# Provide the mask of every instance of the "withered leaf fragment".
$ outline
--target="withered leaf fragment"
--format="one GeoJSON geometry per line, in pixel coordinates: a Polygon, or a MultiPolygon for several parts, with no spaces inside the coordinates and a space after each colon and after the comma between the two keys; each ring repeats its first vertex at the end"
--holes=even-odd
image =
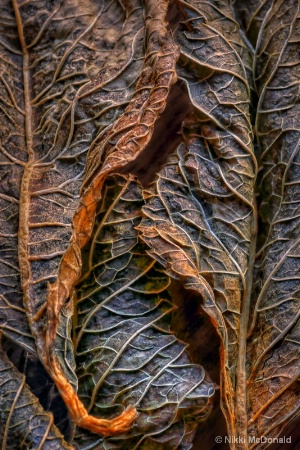
{"type": "MultiPolygon", "coordinates": [[[[178,156],[161,171],[143,210],[147,218],[140,226],[145,242],[149,245],[151,255],[161,262],[171,276],[184,280],[186,287],[197,291],[202,295],[205,311],[211,316],[222,339],[222,368],[221,383],[222,406],[231,436],[243,436],[246,446],[247,424],[247,407],[245,387],[246,340],[254,255],[256,223],[254,200],[254,184],[256,172],[256,162],[252,148],[252,131],[249,114],[250,92],[247,78],[242,59],[233,44],[225,37],[219,24],[221,11],[217,10],[215,20],[212,13],[215,2],[179,2],[184,18],[178,31],[177,41],[180,45],[181,55],[177,69],[178,75],[186,84],[191,101],[195,108],[195,118],[185,131],[184,142],[178,149],[178,156]]],[[[233,42],[239,39],[238,28],[237,33],[231,37],[233,42]]],[[[224,15],[223,20],[233,20],[224,15]]]]}
{"type": "Polygon", "coordinates": [[[71,450],[75,448],[66,443],[54,424],[52,414],[45,412],[39,403],[37,398],[31,393],[28,387],[25,383],[25,376],[19,373],[8,359],[5,353],[0,348],[0,389],[2,393],[5,389],[5,395],[0,395],[0,438],[1,448],[7,450],[25,450],[29,449],[38,450],[71,450]]]}
{"type": "MultiPolygon", "coordinates": [[[[81,264],[81,249],[88,241],[92,231],[97,205],[101,197],[101,192],[104,180],[107,175],[121,168],[136,157],[149,141],[152,134],[155,121],[164,108],[171,85],[175,82],[175,64],[178,56],[178,52],[171,35],[166,28],[167,24],[164,19],[166,14],[167,2],[163,0],[158,2],[146,2],[145,6],[146,20],[146,41],[147,45],[143,69],[137,83],[135,92],[123,115],[118,119],[108,131],[95,140],[89,150],[86,170],[80,200],[80,205],[73,218],[73,233],[70,245],[62,259],[56,281],[50,286],[47,307],[48,326],[44,356],[44,363],[50,372],[69,408],[72,417],[76,423],[85,428],[104,435],[117,433],[126,430],[136,416],[136,411],[130,407],[118,417],[108,422],[88,415],[83,405],[64,376],[53,351],[53,345],[56,335],[60,311],[68,297],[72,294],[72,289],[80,274],[81,264]]],[[[82,95],[86,94],[83,87],[82,95]]]]}
{"type": "Polygon", "coordinates": [[[237,17],[245,31],[245,32],[251,43],[254,49],[256,46],[257,38],[264,18],[272,6],[273,0],[246,0],[248,1],[233,0],[232,4],[235,11],[237,17]]]}
{"type": "Polygon", "coordinates": [[[209,399],[214,393],[213,384],[204,379],[204,370],[191,362],[185,346],[170,331],[171,314],[174,308],[168,290],[170,279],[147,253],[145,244],[140,241],[136,228],[142,218],[141,207],[144,203],[141,186],[132,177],[114,176],[106,179],[103,198],[98,213],[91,243],[87,248],[89,254],[88,263],[83,272],[82,279],[76,290],[77,320],[74,338],[79,386],[78,393],[90,414],[110,417],[130,404],[136,407],[139,414],[132,428],[123,436],[94,441],[90,433],[79,430],[74,441],[81,449],[101,449],[112,448],[137,450],[154,448],[159,449],[169,448],[186,449],[190,448],[197,420],[209,411],[209,399]]]}
{"type": "Polygon", "coordinates": [[[218,166],[214,160],[212,152],[204,138],[194,132],[194,137],[185,136],[187,142],[178,148],[178,156],[174,156],[160,173],[156,185],[146,191],[146,206],[142,209],[146,217],[138,228],[142,233],[142,239],[150,246],[149,254],[159,262],[170,276],[183,281],[186,288],[200,293],[203,299],[203,307],[212,319],[222,339],[222,398],[224,411],[232,433],[236,432],[235,418],[240,404],[235,405],[235,379],[237,371],[243,369],[237,366],[239,351],[241,304],[244,299],[247,270],[247,248],[250,242],[251,222],[252,218],[248,205],[244,206],[231,193],[230,187],[224,186],[219,176],[218,166]],[[213,195],[217,201],[212,202],[213,195]],[[235,208],[231,207],[235,202],[235,208]]]}
{"type": "MultiPolygon", "coordinates": [[[[69,333],[72,302],[61,310],[70,295],[81,270],[80,248],[88,241],[93,224],[95,207],[101,195],[101,185],[107,173],[121,167],[136,156],[149,140],[155,120],[163,109],[170,86],[175,80],[174,71],[177,52],[164,21],[168,1],[150,2],[129,1],[121,5],[118,1],[81,2],[71,1],[67,2],[53,1],[49,6],[41,2],[20,2],[14,0],[3,2],[2,21],[5,33],[2,41],[3,57],[2,89],[5,94],[1,100],[5,119],[2,135],[2,156],[9,169],[4,170],[6,192],[1,197],[4,207],[2,213],[7,223],[6,203],[12,211],[16,202],[19,209],[18,254],[25,310],[40,358],[56,383],[75,421],[100,433],[103,422],[106,430],[108,423],[89,418],[75,391],[77,382],[74,370],[74,361],[69,333]],[[12,27],[12,33],[7,31],[7,24],[12,27]],[[13,163],[17,164],[15,169],[9,170],[13,163]],[[118,119],[111,128],[112,120],[118,119]],[[80,192],[84,180],[84,189],[80,192]]],[[[15,338],[16,332],[10,331],[12,320],[7,318],[7,309],[15,310],[14,317],[25,312],[16,298],[11,306],[10,293],[6,287],[2,296],[1,320],[10,336],[15,338]]],[[[5,278],[11,277],[11,284],[18,293],[18,265],[14,260],[17,248],[10,248],[10,256],[3,261],[5,278]]],[[[12,215],[11,224],[5,227],[2,238],[16,239],[16,220],[12,215]]],[[[25,324],[16,337],[22,344],[34,349],[32,342],[26,343],[27,328],[25,324]]],[[[131,409],[117,424],[126,428],[136,414],[131,409]]]]}
{"type": "Polygon", "coordinates": [[[23,301],[23,294],[21,286],[18,252],[19,203],[22,177],[27,158],[25,147],[24,124],[24,96],[21,88],[23,83],[22,66],[22,55],[19,44],[18,32],[12,7],[11,2],[1,2],[0,27],[0,109],[1,113],[0,138],[0,325],[2,333],[24,346],[25,348],[35,352],[35,345],[26,316],[23,301]]]}
{"type": "MultiPolygon", "coordinates": [[[[299,393],[300,359],[300,310],[299,306],[300,240],[299,234],[300,224],[299,216],[300,208],[300,122],[299,82],[300,64],[299,58],[300,24],[299,2],[295,0],[280,1],[276,0],[265,18],[260,31],[256,52],[255,82],[260,95],[256,123],[261,152],[260,209],[262,239],[257,266],[257,287],[254,291],[253,306],[248,348],[249,433],[256,436],[277,437],[285,425],[299,415],[300,400],[299,393]]],[[[249,448],[262,449],[262,445],[253,445],[249,448]]]]}
{"type": "Polygon", "coordinates": [[[79,191],[84,172],[86,152],[98,130],[93,116],[101,113],[103,106],[96,110],[80,98],[80,89],[94,79],[105,61],[107,55],[101,51],[101,44],[106,37],[104,30],[104,24],[111,21],[115,23],[116,32],[121,29],[123,18],[122,8],[115,9],[112,3],[99,2],[95,6],[91,1],[87,10],[77,3],[52,2],[50,9],[45,9],[45,5],[29,2],[20,5],[14,0],[12,6],[18,30],[18,52],[21,56],[22,66],[24,118],[22,134],[23,138],[22,149],[27,155],[21,186],[19,204],[19,227],[18,252],[25,307],[32,333],[35,338],[39,356],[51,375],[65,390],[65,400],[76,407],[76,394],[69,382],[76,386],[72,349],[68,335],[69,313],[60,315],[61,322],[65,322],[65,326],[60,326],[58,349],[61,363],[57,363],[53,341],[51,347],[51,358],[48,354],[45,334],[46,318],[44,314],[49,284],[55,280],[60,266],[60,261],[69,244],[72,217],[79,203],[79,191]],[[53,370],[52,365],[60,369],[53,370]],[[62,362],[65,374],[61,369],[62,362]]]}
{"type": "MultiPolygon", "coordinates": [[[[174,314],[174,301],[193,313],[197,300],[204,310],[182,335],[195,336],[192,328],[202,322],[205,326],[195,334],[202,337],[207,328],[215,340],[212,349],[221,343],[220,362],[221,406],[231,440],[231,450],[264,450],[269,444],[252,438],[277,438],[287,424],[299,418],[300,391],[299,323],[299,195],[300,163],[299,82],[300,6],[298,0],[85,0],[0,0],[0,332],[4,349],[0,351],[0,448],[30,448],[116,450],[190,450],[197,424],[209,414],[214,387],[200,366],[193,363],[184,344],[173,335],[169,324],[181,318],[181,308],[174,314]],[[53,422],[52,415],[44,411],[33,393],[39,396],[42,406],[54,412],[56,422],[71,444],[66,444],[53,422]],[[55,383],[71,414],[56,414],[60,404],[55,383]],[[33,374],[46,380],[43,392],[32,384],[33,374]],[[130,173],[140,176],[144,186],[130,173]],[[48,377],[38,358],[53,379],[48,377]]],[[[198,358],[203,342],[200,338],[195,352],[198,358]]],[[[215,435],[222,434],[215,423],[215,435]]],[[[176,329],[182,331],[184,319],[176,329]]],[[[195,442],[195,450],[203,444],[195,442]]]]}

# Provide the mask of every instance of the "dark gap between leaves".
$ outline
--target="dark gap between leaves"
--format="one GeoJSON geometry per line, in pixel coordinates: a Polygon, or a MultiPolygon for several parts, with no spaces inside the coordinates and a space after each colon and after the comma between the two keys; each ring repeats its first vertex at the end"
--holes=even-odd
{"type": "Polygon", "coordinates": [[[165,109],[155,124],[153,134],[151,139],[147,146],[135,160],[127,164],[119,173],[130,173],[136,176],[145,187],[154,180],[156,175],[165,164],[168,158],[176,149],[182,141],[181,131],[182,123],[193,111],[193,107],[190,101],[182,82],[178,81],[171,89],[167,101],[165,109]]]}
{"type": "MultiPolygon", "coordinates": [[[[220,361],[219,357],[220,339],[209,317],[201,308],[202,300],[197,293],[184,289],[180,282],[176,280],[172,280],[170,291],[174,303],[177,307],[173,314],[171,327],[178,338],[188,344],[188,351],[194,363],[201,365],[204,369],[206,374],[216,385],[220,385],[220,361]]],[[[226,423],[220,407],[220,391],[216,388],[216,392],[212,400],[213,406],[212,410],[207,419],[199,424],[196,435],[193,441],[193,445],[192,450],[221,450],[220,444],[216,444],[215,439],[216,436],[226,436],[227,432],[226,423]]],[[[230,448],[224,444],[222,450],[226,450],[230,448]]]]}
{"type": "Polygon", "coordinates": [[[183,17],[183,16],[177,5],[175,0],[170,0],[168,10],[166,17],[166,19],[168,23],[168,29],[169,29],[173,32],[175,31],[183,17]]]}

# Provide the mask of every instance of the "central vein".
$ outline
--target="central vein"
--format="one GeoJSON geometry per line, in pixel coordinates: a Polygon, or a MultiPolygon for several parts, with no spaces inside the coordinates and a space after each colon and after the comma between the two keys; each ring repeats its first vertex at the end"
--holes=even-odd
{"type": "Polygon", "coordinates": [[[21,281],[24,294],[24,305],[32,332],[35,338],[38,336],[32,319],[33,315],[32,305],[29,296],[28,289],[31,278],[31,270],[28,255],[29,233],[30,196],[30,183],[33,170],[34,158],[33,142],[32,123],[32,111],[30,93],[30,81],[29,56],[24,36],[23,27],[18,4],[16,0],[12,0],[18,30],[19,38],[23,55],[23,75],[24,97],[25,121],[25,133],[27,156],[27,163],[25,167],[22,181],[20,194],[19,217],[18,246],[18,253],[20,269],[21,281]]]}

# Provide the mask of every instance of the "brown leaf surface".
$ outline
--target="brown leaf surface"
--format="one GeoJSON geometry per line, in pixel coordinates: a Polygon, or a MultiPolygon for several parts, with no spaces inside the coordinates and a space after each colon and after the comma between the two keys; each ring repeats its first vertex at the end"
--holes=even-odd
{"type": "MultiPolygon", "coordinates": [[[[253,300],[253,313],[248,348],[249,434],[271,438],[277,437],[290,420],[294,420],[299,414],[300,403],[299,398],[300,353],[299,264],[300,247],[299,230],[299,170],[300,128],[299,113],[300,109],[299,96],[299,38],[300,14],[298,1],[289,0],[284,2],[276,0],[262,24],[256,51],[255,81],[260,94],[256,123],[261,150],[260,215],[262,220],[259,255],[257,266],[257,284],[253,300]]],[[[259,449],[266,448],[260,443],[249,447],[259,449]]]]}
{"type": "Polygon", "coordinates": [[[1,278],[0,289],[0,322],[2,332],[35,353],[35,345],[25,313],[20,277],[20,272],[18,260],[18,238],[19,204],[22,177],[27,158],[25,150],[24,121],[24,97],[21,87],[23,82],[22,67],[22,55],[20,49],[17,29],[12,8],[11,2],[1,3],[2,11],[2,17],[0,21],[1,34],[0,49],[1,54],[0,63],[1,132],[0,137],[0,263],[1,278]]]}
{"type": "Polygon", "coordinates": [[[185,142],[178,150],[179,160],[170,161],[162,171],[144,209],[147,219],[139,226],[150,248],[151,255],[161,262],[171,276],[184,280],[186,287],[197,291],[203,296],[204,308],[211,317],[222,339],[222,371],[221,386],[222,404],[230,435],[247,437],[247,401],[245,387],[245,360],[246,332],[250,303],[252,270],[255,246],[255,229],[256,225],[254,197],[254,187],[256,164],[252,146],[252,131],[249,114],[250,92],[246,71],[236,44],[243,45],[236,24],[228,6],[224,13],[215,7],[215,2],[180,2],[184,17],[176,40],[180,44],[181,54],[178,76],[185,82],[197,115],[189,130],[189,123],[184,136],[185,142]],[[224,34],[225,25],[220,26],[221,16],[224,22],[228,21],[231,34],[224,34]]]}
{"type": "Polygon", "coordinates": [[[120,416],[120,423],[115,419],[115,425],[109,421],[94,419],[88,416],[78,398],[71,402],[67,400],[72,395],[69,388],[62,377],[62,373],[52,354],[52,345],[56,335],[59,313],[63,305],[72,292],[73,287],[80,274],[81,264],[80,250],[88,241],[91,235],[95,217],[97,204],[101,198],[101,190],[106,176],[116,171],[136,157],[149,141],[152,133],[155,121],[164,108],[170,87],[175,81],[174,69],[178,54],[171,35],[166,29],[166,23],[164,19],[166,13],[167,1],[162,1],[158,3],[146,2],[146,37],[147,47],[143,70],[137,83],[135,92],[123,115],[115,122],[113,127],[107,131],[107,135],[101,135],[101,144],[97,139],[89,151],[87,166],[79,208],[76,212],[73,221],[73,233],[70,246],[62,258],[56,282],[50,286],[47,308],[48,327],[46,341],[46,351],[50,351],[50,355],[45,355],[45,363],[49,368],[66,402],[70,404],[70,411],[74,420],[84,427],[96,432],[107,434],[119,433],[122,429],[126,430],[136,415],[135,410],[129,409],[120,416]]]}
{"type": "MultiPolygon", "coordinates": [[[[155,120],[164,108],[167,95],[174,80],[174,68],[177,55],[170,33],[166,31],[165,17],[167,2],[148,2],[145,6],[145,25],[143,6],[138,0],[125,2],[125,11],[118,2],[101,1],[82,4],[77,2],[52,2],[48,9],[40,2],[7,3],[12,22],[16,23],[14,39],[11,44],[3,43],[4,53],[8,51],[10,60],[17,63],[17,77],[11,88],[6,88],[8,101],[3,110],[8,123],[16,123],[8,110],[13,108],[20,131],[12,145],[13,130],[6,125],[2,154],[9,160],[12,146],[19,144],[23,160],[18,161],[17,184],[19,199],[6,195],[2,200],[19,205],[18,255],[26,314],[37,346],[39,356],[55,381],[71,411],[71,415],[84,426],[87,419],[81,419],[86,413],[69,382],[76,386],[72,348],[68,330],[72,313],[72,302],[61,312],[62,307],[70,295],[81,270],[80,248],[88,241],[92,229],[97,201],[101,198],[101,186],[106,175],[133,159],[149,141],[155,120]],[[120,117],[111,128],[111,120],[120,117]],[[83,180],[84,189],[80,197],[83,180]]],[[[18,277],[17,268],[6,260],[7,276],[18,277]]],[[[127,414],[130,423],[136,413],[129,410],[127,414]]],[[[8,183],[14,183],[16,178],[13,173],[8,183]]],[[[13,235],[13,226],[4,235],[13,235]]],[[[9,299],[3,297],[9,307],[9,299]]]]}
{"type": "Polygon", "coordinates": [[[214,392],[214,386],[206,377],[202,367],[192,363],[185,344],[177,339],[169,328],[174,308],[169,290],[171,280],[147,252],[147,248],[138,235],[136,227],[142,220],[141,207],[144,203],[141,186],[133,176],[114,176],[106,177],[103,192],[103,196],[98,208],[91,244],[85,248],[86,260],[81,281],[76,288],[77,320],[74,329],[74,339],[79,385],[78,393],[90,414],[96,415],[101,414],[108,418],[128,405],[134,405],[139,414],[132,428],[124,435],[117,437],[98,439],[96,447],[93,435],[84,430],[77,431],[74,441],[81,449],[95,448],[99,450],[114,446],[122,450],[148,448],[164,449],[164,445],[179,449],[189,448],[199,420],[204,420],[210,410],[210,399],[214,392]]]}
{"type": "Polygon", "coordinates": [[[249,39],[253,47],[255,48],[259,32],[264,18],[267,13],[271,7],[273,0],[249,0],[245,1],[233,0],[233,7],[236,12],[237,16],[249,39]]]}
{"type": "Polygon", "coordinates": [[[25,382],[25,376],[19,373],[8,359],[5,353],[0,348],[0,368],[1,376],[0,387],[2,392],[5,391],[6,395],[0,395],[0,440],[2,449],[14,449],[25,450],[29,449],[62,450],[62,449],[71,450],[75,448],[66,443],[53,422],[53,418],[52,414],[45,412],[39,403],[37,398],[32,394],[25,382]]]}
{"type": "MultiPolygon", "coordinates": [[[[299,176],[299,41],[300,17],[298,0],[176,0],[110,0],[88,1],[0,0],[0,330],[4,349],[11,361],[0,351],[0,405],[0,441],[3,448],[69,448],[31,392],[40,395],[41,404],[55,412],[57,390],[49,377],[43,390],[38,389],[46,376],[38,356],[57,386],[70,412],[70,427],[66,412],[63,431],[77,449],[189,450],[197,424],[207,414],[207,402],[214,390],[201,367],[192,363],[185,346],[169,330],[175,304],[182,305],[186,295],[187,328],[206,323],[214,339],[213,350],[221,341],[220,367],[211,376],[220,371],[221,403],[233,450],[266,449],[270,444],[260,438],[275,439],[299,417],[299,176]],[[202,301],[204,311],[192,321],[190,315],[197,313],[202,301]],[[36,370],[37,386],[30,384],[36,370]],[[258,165],[252,149],[257,149],[258,165]],[[131,173],[140,177],[141,185],[131,173]]],[[[193,347],[200,354],[204,330],[183,330],[182,336],[199,336],[193,347]]],[[[185,327],[183,320],[175,330],[185,327]]],[[[181,316],[174,312],[173,321],[181,316]]]]}

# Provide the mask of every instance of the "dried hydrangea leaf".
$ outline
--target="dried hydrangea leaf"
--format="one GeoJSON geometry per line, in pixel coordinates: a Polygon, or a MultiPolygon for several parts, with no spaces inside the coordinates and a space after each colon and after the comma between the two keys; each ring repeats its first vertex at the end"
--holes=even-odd
{"type": "Polygon", "coordinates": [[[106,180],[103,199],[97,215],[91,245],[86,249],[88,262],[82,276],[82,281],[77,288],[77,324],[74,338],[79,382],[79,395],[91,414],[109,417],[129,404],[134,405],[139,414],[132,429],[122,436],[94,441],[92,436],[83,430],[78,430],[74,443],[81,449],[93,448],[98,449],[115,448],[127,450],[154,448],[187,449],[191,447],[191,442],[198,421],[209,412],[209,399],[214,393],[213,384],[206,379],[203,368],[192,363],[184,344],[177,339],[170,330],[171,315],[174,308],[168,291],[170,279],[147,253],[147,247],[140,240],[136,229],[142,218],[141,207],[144,203],[141,186],[132,177],[114,176],[106,180]]]}
{"type": "Polygon", "coordinates": [[[17,448],[21,450],[33,449],[58,450],[70,450],[74,448],[66,443],[58,430],[53,423],[53,418],[52,414],[45,412],[36,397],[30,391],[25,382],[25,376],[19,373],[8,359],[4,352],[0,349],[0,371],[1,375],[0,386],[0,444],[2,449],[13,450],[17,448]]]}
{"type": "Polygon", "coordinates": [[[231,36],[224,32],[225,26],[219,24],[223,10],[214,11],[217,2],[191,2],[178,2],[184,16],[175,40],[180,44],[181,55],[177,70],[179,78],[186,84],[190,99],[195,109],[195,117],[186,123],[184,131],[184,143],[178,148],[178,155],[163,168],[156,183],[147,194],[147,202],[143,210],[146,216],[140,227],[144,239],[150,248],[150,254],[164,266],[168,274],[184,281],[186,287],[199,292],[203,298],[204,308],[211,317],[222,339],[222,374],[221,383],[222,407],[227,421],[229,432],[232,436],[247,436],[247,408],[245,386],[245,353],[248,317],[250,304],[252,273],[254,259],[256,222],[254,198],[254,185],[256,173],[256,160],[253,153],[252,141],[253,136],[249,112],[250,102],[250,91],[247,73],[236,43],[242,44],[238,28],[229,8],[225,9],[222,20],[234,25],[231,36]]]}
{"type": "MultiPolygon", "coordinates": [[[[264,19],[258,41],[256,53],[255,82],[260,95],[259,99],[256,124],[260,148],[262,152],[261,159],[260,200],[261,234],[259,256],[257,263],[257,283],[253,298],[253,309],[248,348],[249,433],[256,436],[265,436],[271,439],[277,437],[289,421],[298,417],[300,404],[299,395],[300,356],[299,265],[300,244],[299,235],[299,197],[300,193],[299,180],[300,145],[299,96],[299,36],[300,17],[299,2],[291,0],[283,2],[275,1],[271,9],[264,19]]],[[[254,444],[249,447],[257,449],[264,448],[260,444],[254,444]]]]}

